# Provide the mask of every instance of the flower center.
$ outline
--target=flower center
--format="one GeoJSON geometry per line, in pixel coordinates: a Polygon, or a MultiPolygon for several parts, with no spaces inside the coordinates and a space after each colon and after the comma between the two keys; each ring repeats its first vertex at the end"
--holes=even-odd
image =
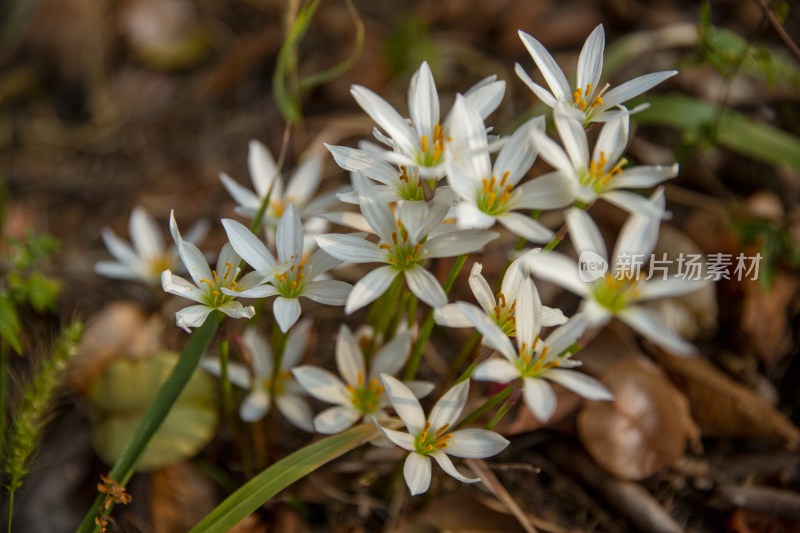
{"type": "Polygon", "coordinates": [[[500,181],[494,176],[487,180],[486,178],[482,179],[482,190],[477,199],[477,206],[483,212],[491,216],[496,216],[504,213],[507,209],[507,205],[512,196],[513,185],[506,184],[510,171],[506,171],[500,181]]]}
{"type": "Polygon", "coordinates": [[[402,183],[398,186],[397,193],[402,199],[410,201],[420,201],[424,200],[424,190],[420,181],[418,172],[414,172],[409,176],[407,166],[400,166],[402,173],[398,178],[402,183]]]}
{"type": "Polygon", "coordinates": [[[587,185],[592,187],[597,194],[606,189],[609,183],[615,175],[620,174],[623,166],[627,164],[627,158],[620,159],[611,169],[605,170],[608,163],[605,153],[601,151],[599,159],[590,161],[588,170],[584,171],[580,177],[580,184],[587,185]]]}
{"type": "Polygon", "coordinates": [[[537,378],[543,372],[551,368],[562,366],[558,356],[560,354],[554,354],[558,357],[548,357],[549,346],[544,345],[540,352],[537,347],[541,339],[537,334],[532,346],[529,349],[524,342],[520,348],[520,355],[516,363],[521,377],[537,378]]]}
{"type": "Polygon", "coordinates": [[[174,266],[174,261],[166,254],[160,254],[148,258],[147,263],[148,274],[154,277],[159,277],[162,272],[166,270],[172,270],[174,266]]]}
{"type": "Polygon", "coordinates": [[[429,139],[427,135],[422,135],[420,139],[421,146],[421,150],[417,155],[417,163],[421,166],[430,167],[435,166],[441,162],[444,149],[444,144],[445,138],[443,129],[437,123],[434,128],[433,138],[429,139]]]}
{"type": "Polygon", "coordinates": [[[203,279],[199,282],[208,284],[208,288],[206,294],[206,303],[211,307],[218,307],[232,300],[235,296],[225,295],[219,290],[222,288],[228,288],[232,290],[238,290],[236,279],[241,269],[237,267],[235,269],[231,263],[225,263],[226,271],[220,280],[216,270],[212,270],[212,275],[213,281],[208,279],[203,279]]]}
{"type": "Polygon", "coordinates": [[[592,90],[593,86],[590,82],[585,88],[577,88],[573,93],[573,105],[582,111],[587,112],[587,119],[591,116],[595,107],[603,105],[602,95],[607,91],[610,86],[608,82],[596,96],[592,97],[592,90]]]}
{"type": "Polygon", "coordinates": [[[409,236],[408,232],[404,227],[401,220],[397,220],[398,231],[392,233],[392,244],[382,243],[379,248],[386,250],[388,256],[387,261],[399,271],[408,270],[421,263],[423,259],[420,255],[420,250],[423,243],[414,244],[409,241],[409,236]]]}
{"type": "Polygon", "coordinates": [[[283,214],[288,205],[294,201],[291,197],[287,197],[282,200],[280,199],[271,199],[269,203],[270,215],[274,217],[279,219],[283,214]]]}
{"type": "Polygon", "coordinates": [[[358,386],[348,385],[347,388],[350,395],[350,401],[355,408],[366,415],[374,412],[380,405],[380,401],[384,391],[384,387],[378,383],[378,380],[373,378],[365,386],[363,373],[359,372],[357,377],[358,381],[358,386]]]}
{"type": "Polygon", "coordinates": [[[497,302],[494,308],[494,312],[492,318],[505,334],[509,336],[514,336],[516,332],[515,329],[515,314],[516,300],[509,302],[508,303],[505,296],[501,291],[497,295],[497,302]]]}
{"type": "Polygon", "coordinates": [[[437,451],[448,447],[448,441],[453,437],[452,433],[446,433],[451,424],[448,423],[441,427],[434,433],[431,432],[431,423],[427,422],[422,432],[417,435],[415,442],[415,451],[420,454],[427,455],[437,451]]]}
{"type": "Polygon", "coordinates": [[[260,381],[263,387],[269,393],[272,389],[270,388],[274,386],[274,396],[276,397],[282,395],[285,390],[285,383],[293,378],[288,371],[279,371],[275,377],[274,381],[270,378],[264,378],[260,381]]]}
{"type": "MultiPolygon", "coordinates": [[[[278,274],[277,272],[273,275],[276,281],[273,284],[284,298],[297,298],[302,292],[306,282],[303,270],[305,267],[306,258],[302,257],[300,261],[292,264],[288,271],[278,274]]],[[[291,259],[295,259],[293,255],[291,259]]]]}
{"type": "Polygon", "coordinates": [[[601,305],[613,312],[618,312],[627,307],[630,300],[638,295],[638,280],[639,276],[632,273],[626,273],[614,275],[607,273],[602,280],[596,281],[593,290],[594,299],[601,305]]]}

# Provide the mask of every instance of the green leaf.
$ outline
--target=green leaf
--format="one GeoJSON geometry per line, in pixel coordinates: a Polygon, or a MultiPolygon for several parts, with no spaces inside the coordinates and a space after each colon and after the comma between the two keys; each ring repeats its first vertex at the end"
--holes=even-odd
{"type": "Polygon", "coordinates": [[[7,294],[3,293],[0,296],[0,338],[13,348],[17,354],[21,354],[22,350],[19,338],[20,325],[17,312],[13,302],[7,294]]]}
{"type": "Polygon", "coordinates": [[[672,95],[664,96],[652,95],[647,98],[651,107],[633,116],[636,121],[646,124],[668,125],[692,133],[712,126],[719,117],[719,125],[716,131],[716,142],[722,146],[757,160],[774,165],[786,165],[800,171],[800,138],[791,134],[750,118],[743,114],[727,109],[721,110],[713,104],[682,95],[672,95]]]}
{"type": "Polygon", "coordinates": [[[194,527],[190,533],[211,532],[226,532],[260,507],[277,493],[330,461],[344,454],[367,441],[375,435],[378,429],[370,423],[360,425],[342,433],[328,437],[305,447],[277,462],[262,472],[231,495],[194,527]]]}
{"type": "Polygon", "coordinates": [[[296,66],[297,58],[297,47],[308,30],[310,23],[319,4],[319,0],[315,0],[311,4],[300,11],[286,39],[279,52],[273,76],[273,91],[276,104],[280,112],[289,123],[299,122],[302,118],[300,107],[298,91],[289,88],[291,74],[296,66]]]}
{"type": "MultiPolygon", "coordinates": [[[[119,360],[111,364],[102,375],[90,387],[89,398],[94,407],[104,414],[103,419],[92,428],[92,439],[95,450],[104,462],[112,465],[121,455],[159,390],[178,360],[178,353],[164,352],[141,360],[119,360]]],[[[195,372],[145,451],[136,469],[138,471],[150,470],[194,456],[212,439],[217,424],[217,410],[215,405],[214,384],[210,377],[202,372],[195,372]]]]}

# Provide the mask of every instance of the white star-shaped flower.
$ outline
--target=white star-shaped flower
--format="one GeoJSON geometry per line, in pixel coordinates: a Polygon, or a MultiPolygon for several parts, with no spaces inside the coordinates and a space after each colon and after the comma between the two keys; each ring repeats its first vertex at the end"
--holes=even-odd
{"type": "Polygon", "coordinates": [[[243,307],[240,302],[234,300],[239,291],[247,290],[261,282],[263,275],[253,272],[236,281],[240,272],[239,264],[241,260],[229,243],[222,247],[215,270],[210,269],[203,255],[195,245],[184,240],[180,235],[173,211],[170,216],[170,231],[177,245],[180,257],[195,285],[165,269],[161,276],[163,291],[193,300],[198,304],[183,309],[176,313],[176,324],[189,332],[190,328],[202,325],[210,312],[217,309],[234,318],[251,318],[255,312],[252,306],[243,307]]]}
{"type": "Polygon", "coordinates": [[[391,205],[378,199],[369,180],[357,174],[354,176],[362,213],[381,241],[377,243],[370,242],[360,235],[350,234],[329,234],[316,237],[319,247],[336,258],[353,263],[387,263],[369,273],[356,284],[347,299],[345,310],[348,314],[372,302],[387,290],[396,276],[402,273],[409,288],[420,300],[434,308],[447,304],[447,297],[438,281],[422,264],[427,258],[448,257],[474,252],[496,237],[497,233],[475,230],[459,230],[431,236],[432,231],[447,217],[449,205],[439,202],[403,202],[396,219],[391,205]]]}
{"type": "Polygon", "coordinates": [[[273,312],[281,331],[286,332],[299,318],[301,311],[299,300],[301,296],[326,305],[344,305],[353,286],[345,282],[318,278],[343,262],[318,249],[308,260],[303,254],[303,229],[298,212],[293,204],[289,204],[279,221],[276,234],[277,262],[264,243],[243,225],[228,218],[222,221],[233,249],[264,279],[261,285],[236,292],[240,296],[250,298],[261,298],[277,296],[273,304],[273,312]]]}
{"type": "MultiPolygon", "coordinates": [[[[344,382],[332,373],[324,369],[310,365],[302,366],[293,369],[294,376],[303,388],[311,395],[325,402],[336,404],[318,414],[314,419],[314,427],[317,432],[327,434],[338,433],[348,428],[360,419],[367,421],[372,417],[382,420],[387,416],[384,409],[388,403],[383,387],[378,379],[381,374],[394,375],[402,368],[408,358],[411,345],[411,331],[406,331],[399,334],[384,346],[373,356],[367,373],[364,355],[356,339],[346,325],[341,325],[336,345],[336,364],[344,382]]],[[[425,397],[433,388],[433,384],[426,382],[408,382],[407,386],[412,389],[417,398],[425,397]]]]}
{"type": "Polygon", "coordinates": [[[410,389],[396,378],[383,374],[381,378],[392,405],[406,426],[408,433],[383,427],[374,419],[375,423],[387,438],[396,445],[410,452],[404,464],[404,478],[412,495],[427,492],[431,478],[431,457],[435,460],[446,473],[460,481],[468,483],[479,482],[480,478],[471,478],[459,473],[448,456],[466,458],[483,458],[493,456],[505,449],[510,442],[497,433],[482,429],[466,429],[449,432],[450,428],[455,425],[467,401],[469,386],[468,380],[455,385],[438,400],[427,419],[418,401],[410,389]]]}
{"type": "MultiPolygon", "coordinates": [[[[593,327],[600,327],[616,316],[646,338],[665,349],[679,355],[691,355],[695,350],[691,344],[669,329],[657,312],[638,304],[652,299],[683,294],[696,290],[708,282],[704,280],[691,280],[676,278],[644,280],[639,268],[649,257],[658,237],[660,218],[641,214],[631,215],[619,234],[612,257],[613,263],[609,266],[607,249],[597,227],[585,211],[574,209],[567,214],[566,221],[572,243],[583,263],[598,262],[607,265],[604,273],[594,276],[594,269],[581,271],[575,261],[557,252],[538,253],[537,249],[525,255],[525,267],[538,277],[555,283],[583,297],[581,309],[593,327]]],[[[658,190],[651,199],[651,203],[663,211],[664,207],[663,191],[658,190]]]]}
{"type": "MultiPolygon", "coordinates": [[[[98,261],[94,268],[96,273],[110,278],[142,281],[151,286],[156,286],[160,283],[161,273],[165,270],[177,270],[182,269],[176,245],[166,248],[159,228],[152,216],[145,208],[136,205],[129,220],[129,233],[132,246],[120,238],[109,228],[103,228],[102,235],[105,245],[117,261],[98,261]]],[[[186,240],[190,242],[196,242],[202,239],[208,231],[208,223],[201,222],[192,227],[188,232],[186,240]]]]}
{"type": "Polygon", "coordinates": [[[554,109],[561,107],[583,124],[591,122],[603,122],[622,114],[634,113],[646,108],[649,104],[643,104],[630,111],[624,109],[612,110],[617,106],[641,94],[678,73],[674,70],[652,73],[635,78],[609,90],[609,83],[600,88],[600,78],[602,73],[605,38],[603,26],[599,24],[587,39],[580,53],[577,70],[577,87],[573,90],[570,86],[566,77],[551,55],[540,42],[523,31],[519,31],[519,36],[541,72],[550,89],[550,91],[533,82],[520,64],[515,64],[515,72],[543,103],[554,109]]]}
{"type": "Polygon", "coordinates": [[[517,302],[518,306],[515,317],[516,340],[519,351],[514,350],[505,332],[492,321],[484,320],[476,323],[476,327],[483,335],[486,343],[502,354],[504,358],[494,358],[480,364],[473,374],[473,379],[505,383],[521,378],[526,405],[539,420],[546,421],[551,417],[556,407],[556,396],[547,381],[556,382],[586,398],[594,400],[608,400],[613,398],[606,388],[596,380],[579,372],[568,369],[582,364],[571,359],[568,349],[584,332],[588,322],[582,314],[575,315],[566,323],[551,333],[545,341],[540,336],[543,320],[543,307],[533,282],[529,279],[524,279],[517,302]]]}
{"type": "Polygon", "coordinates": [[[532,218],[516,211],[523,210],[560,208],[572,203],[574,196],[567,178],[554,172],[518,185],[535,161],[537,151],[531,141],[531,131],[544,132],[545,120],[543,116],[532,119],[519,127],[503,146],[493,165],[489,153],[489,144],[484,123],[479,114],[465,102],[464,97],[457,97],[451,116],[452,139],[450,146],[454,148],[448,155],[448,182],[460,199],[455,208],[458,226],[466,228],[488,229],[498,221],[512,232],[532,242],[546,242],[553,237],[553,232],[532,218]]]}
{"type": "Polygon", "coordinates": [[[629,115],[624,115],[611,119],[603,125],[593,151],[590,157],[586,132],[580,123],[572,118],[557,111],[554,115],[554,120],[564,145],[563,149],[539,130],[532,131],[533,142],[543,159],[557,169],[555,173],[559,175],[569,184],[573,198],[589,205],[600,197],[627,211],[648,213],[653,216],[658,213],[647,199],[637,194],[621,190],[627,188],[648,188],[678,175],[678,165],[662,166],[647,165],[623,168],[628,161],[622,156],[628,141],[629,129],[629,115]]]}
{"type": "MultiPolygon", "coordinates": [[[[273,354],[266,339],[252,327],[247,328],[242,335],[241,344],[252,358],[254,371],[252,375],[245,365],[229,362],[227,371],[230,382],[249,392],[241,404],[239,412],[241,419],[247,422],[254,422],[264,417],[268,412],[273,401],[282,415],[295,426],[309,432],[313,432],[312,411],[308,401],[304,396],[304,391],[293,378],[290,370],[296,366],[305,351],[312,320],[302,320],[289,332],[279,368],[275,373],[273,354]],[[274,390],[274,397],[269,394],[274,390]]],[[[217,376],[221,376],[221,367],[219,359],[204,359],[201,364],[208,371],[217,376]]]]}
{"type": "MultiPolygon", "coordinates": [[[[412,78],[408,93],[408,102],[410,122],[404,118],[385,100],[365,87],[355,85],[351,89],[351,93],[361,107],[380,127],[385,133],[375,130],[376,138],[393,149],[384,154],[384,159],[409,168],[418,167],[419,174],[423,177],[432,179],[434,184],[436,180],[444,176],[448,129],[447,120],[440,124],[440,110],[439,99],[432,73],[427,62],[423,62],[412,78]]],[[[468,104],[476,108],[484,119],[495,110],[502,99],[505,89],[505,82],[490,77],[481,81],[463,95],[468,104]]]]}

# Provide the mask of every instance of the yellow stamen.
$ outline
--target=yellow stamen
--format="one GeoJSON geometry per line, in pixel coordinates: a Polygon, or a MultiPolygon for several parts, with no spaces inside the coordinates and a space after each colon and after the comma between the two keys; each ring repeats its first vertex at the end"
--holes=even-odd
{"type": "Polygon", "coordinates": [[[428,150],[428,137],[424,134],[421,138],[421,148],[423,152],[427,152],[428,150]]]}

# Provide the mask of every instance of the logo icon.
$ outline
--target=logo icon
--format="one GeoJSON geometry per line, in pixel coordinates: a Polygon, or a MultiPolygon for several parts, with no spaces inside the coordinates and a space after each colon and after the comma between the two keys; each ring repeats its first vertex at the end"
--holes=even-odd
{"type": "Polygon", "coordinates": [[[590,283],[604,276],[608,270],[608,264],[607,260],[598,254],[592,251],[585,251],[580,254],[578,262],[578,275],[580,280],[586,283],[590,283]]]}

